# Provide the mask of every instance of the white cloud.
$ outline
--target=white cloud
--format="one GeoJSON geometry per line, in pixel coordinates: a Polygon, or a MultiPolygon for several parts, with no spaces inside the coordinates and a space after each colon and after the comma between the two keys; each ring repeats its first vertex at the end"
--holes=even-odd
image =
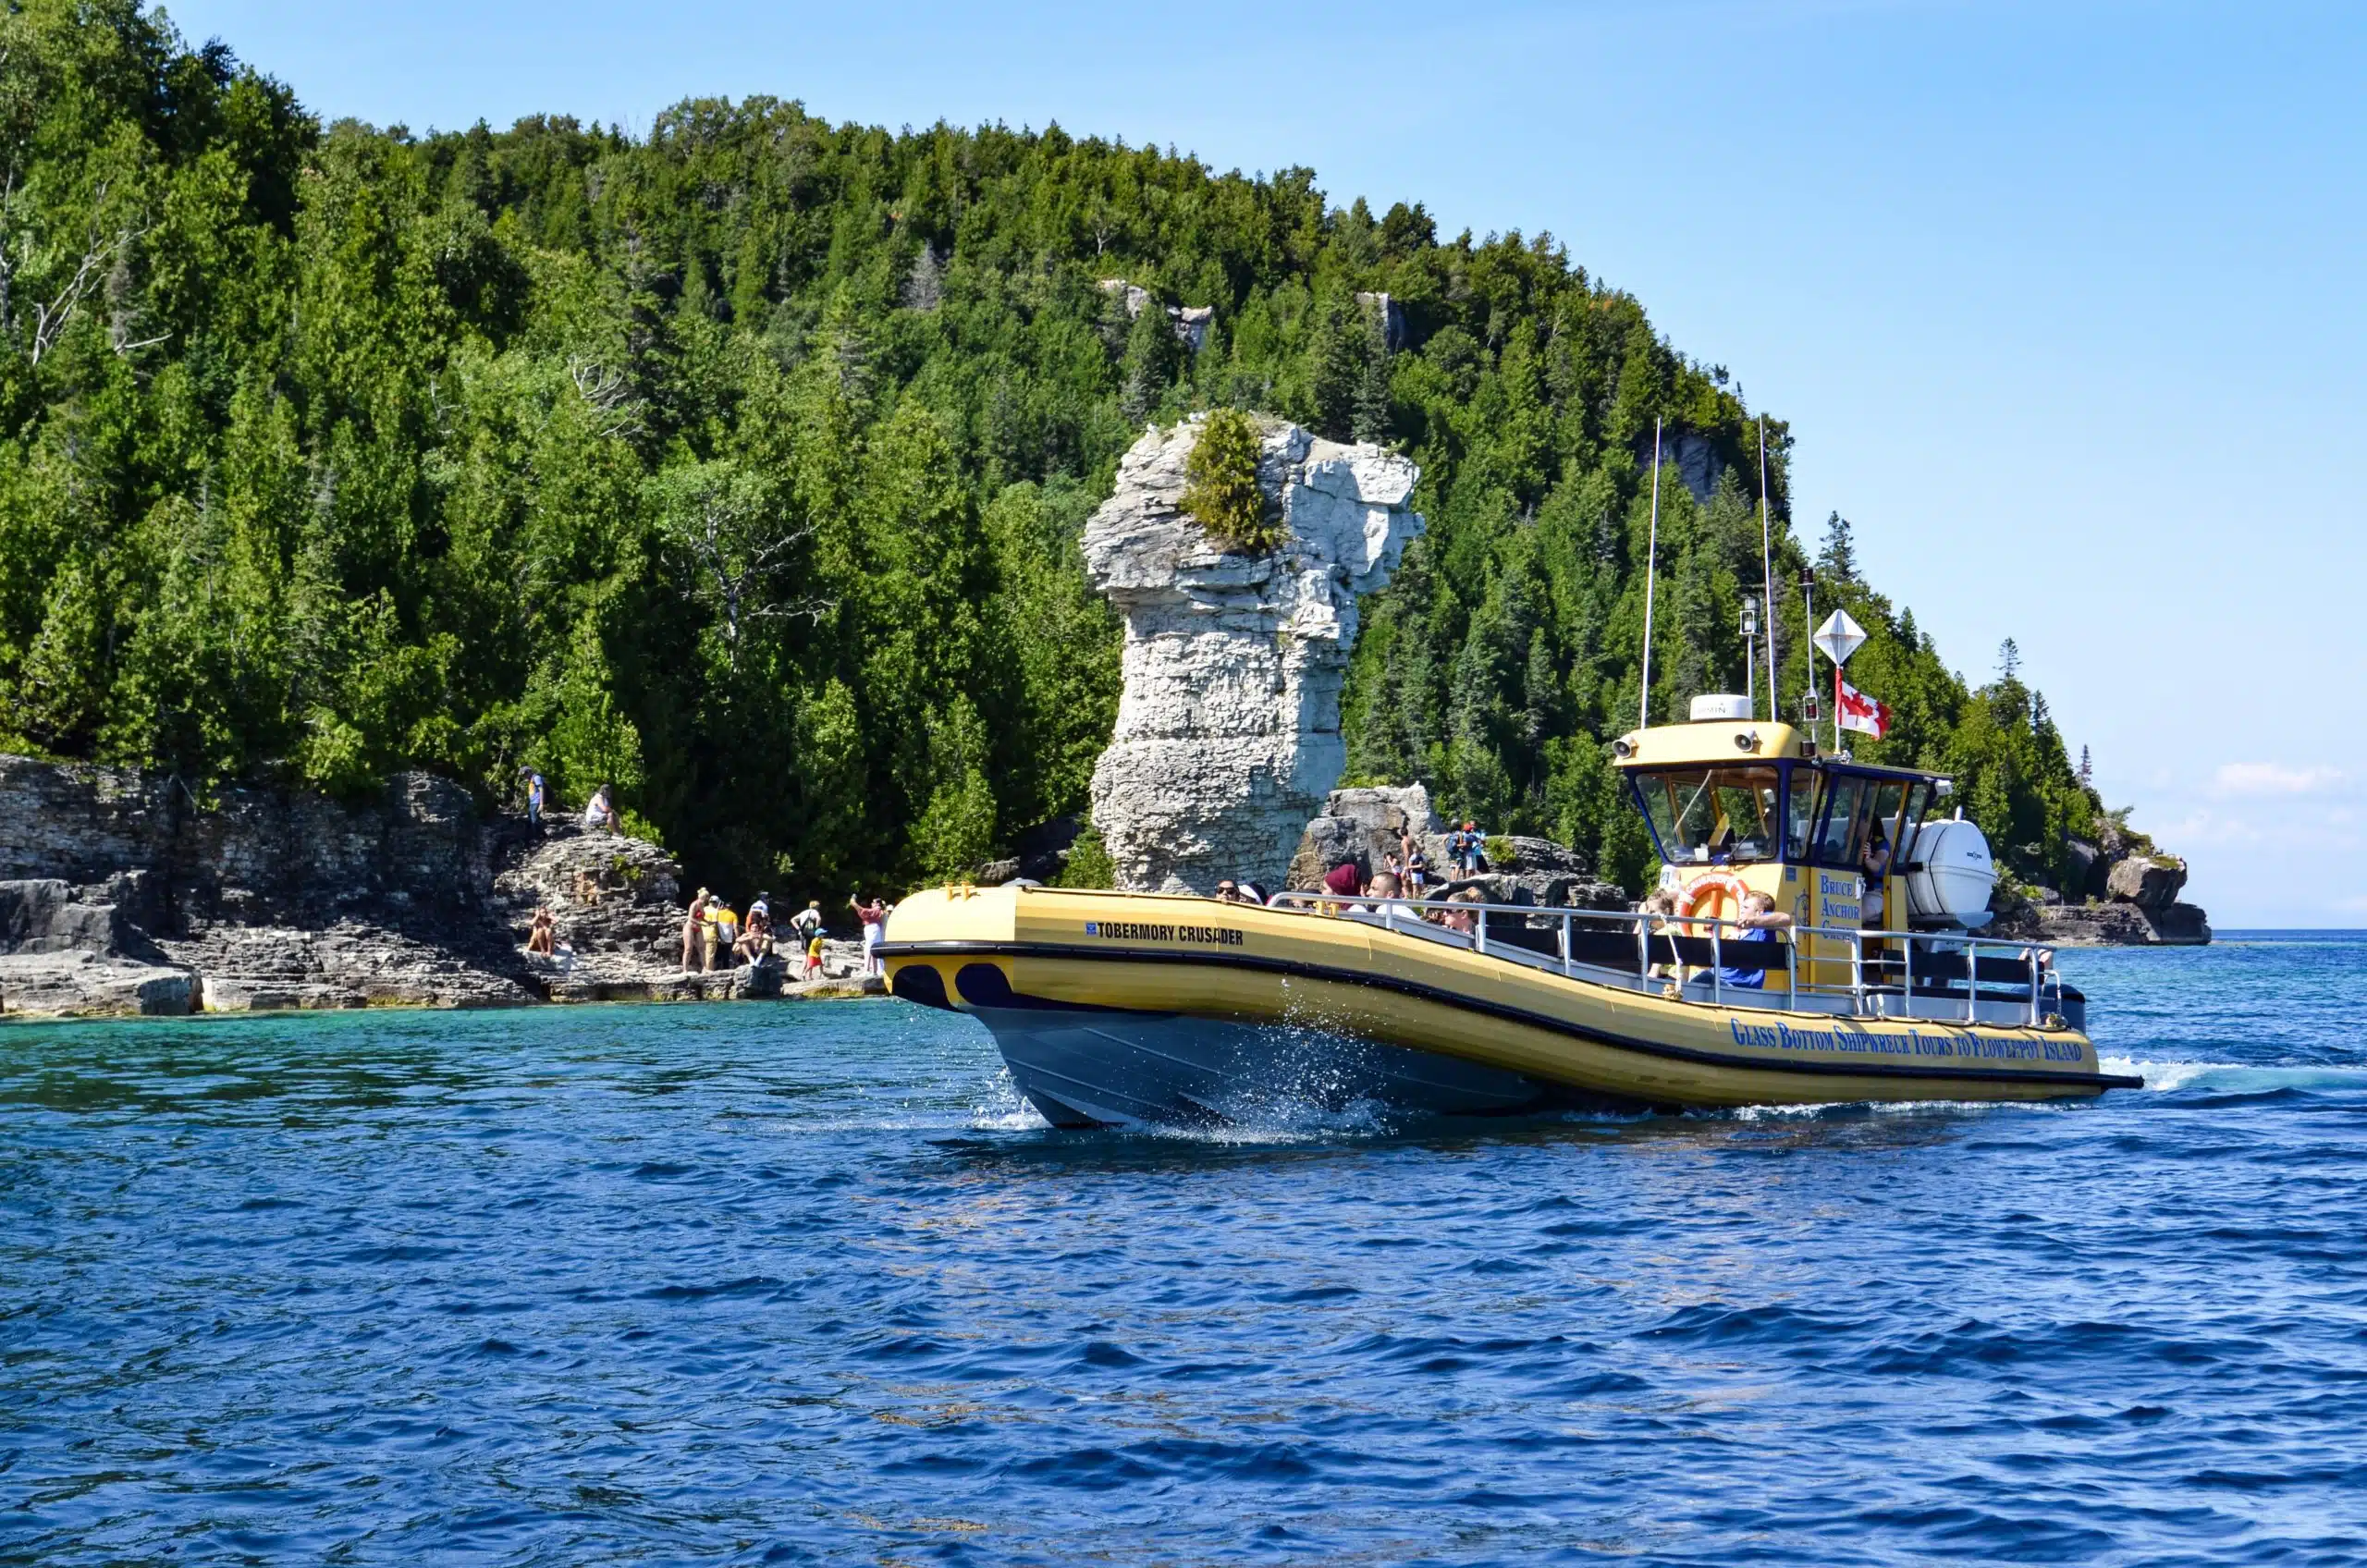
{"type": "Polygon", "coordinates": [[[2152,829],[2158,842],[2177,853],[2189,845],[2232,846],[2259,844],[2270,837],[2261,827],[2240,816],[2199,809],[2190,811],[2168,827],[2152,829]]]}
{"type": "Polygon", "coordinates": [[[2221,798],[2287,797],[2321,793],[2340,786],[2348,778],[2341,769],[2320,766],[2295,766],[2266,762],[2223,763],[2215,771],[2210,792],[2221,798]]]}

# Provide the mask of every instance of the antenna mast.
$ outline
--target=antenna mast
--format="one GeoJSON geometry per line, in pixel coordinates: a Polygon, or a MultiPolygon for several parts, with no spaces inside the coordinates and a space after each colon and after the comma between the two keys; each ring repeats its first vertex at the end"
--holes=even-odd
{"type": "Polygon", "coordinates": [[[1642,657],[1642,678],[1639,697],[1639,729],[1648,727],[1652,636],[1653,600],[1656,582],[1657,521],[1659,500],[1662,420],[1656,415],[1651,501],[1650,528],[1648,544],[1648,587],[1642,657]]]}
{"type": "Polygon", "coordinates": [[[1759,421],[1760,472],[1761,493],[1763,603],[1767,612],[1766,650],[1771,704],[1770,722],[1780,720],[1780,701],[1777,685],[1775,632],[1778,619],[1772,590],[1772,535],[1769,509],[1769,492],[1766,458],[1765,418],[1763,412],[1759,421]]]}

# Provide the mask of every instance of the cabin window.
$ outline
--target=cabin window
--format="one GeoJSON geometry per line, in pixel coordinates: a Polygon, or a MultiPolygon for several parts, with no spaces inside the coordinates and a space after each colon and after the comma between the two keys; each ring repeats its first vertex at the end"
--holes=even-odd
{"type": "Polygon", "coordinates": [[[1917,781],[1910,786],[1900,825],[1900,836],[1896,841],[1902,861],[1906,850],[1923,819],[1932,796],[1932,786],[1926,781],[1917,781]]]}
{"type": "Polygon", "coordinates": [[[1671,864],[1746,864],[1776,859],[1780,776],[1768,766],[1667,769],[1632,776],[1664,862],[1671,864]]]}
{"type": "Polygon", "coordinates": [[[1814,859],[1826,866],[1853,868],[1857,864],[1869,782],[1865,778],[1847,775],[1829,775],[1826,785],[1826,799],[1814,859]]]}
{"type": "Polygon", "coordinates": [[[1821,773],[1811,766],[1791,767],[1785,799],[1784,860],[1796,863],[1806,862],[1821,801],[1821,773]]]}
{"type": "Polygon", "coordinates": [[[1790,768],[1786,799],[1785,860],[1795,863],[1808,862],[1809,846],[1822,802],[1822,772],[1808,766],[1790,768]]]}
{"type": "Polygon", "coordinates": [[[1893,847],[1893,864],[1900,858],[1898,851],[1903,830],[1902,816],[1909,789],[1907,781],[1881,779],[1873,782],[1871,790],[1872,802],[1869,821],[1879,826],[1885,840],[1893,847]]]}

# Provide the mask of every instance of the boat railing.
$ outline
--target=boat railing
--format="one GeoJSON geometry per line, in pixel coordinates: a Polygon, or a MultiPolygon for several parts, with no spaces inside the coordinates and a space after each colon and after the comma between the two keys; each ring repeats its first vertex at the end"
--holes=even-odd
{"type": "Polygon", "coordinates": [[[1625,969],[1604,962],[1604,944],[1582,939],[1581,923],[1629,928],[1636,986],[1646,990],[1662,981],[1678,999],[1772,1006],[1780,996],[1783,1010],[1827,1011],[1844,1000],[1854,1016],[1883,1016],[1894,996],[1907,1017],[1951,1017],[1961,998],[1961,1022],[1980,1022],[1981,1003],[2007,1004],[2033,1028],[2046,1023],[2048,993],[2054,980],[2053,948],[2007,939],[1938,932],[1821,926],[1777,927],[1777,940],[1740,935],[1750,928],[1728,918],[1418,898],[1345,897],[1327,891],[1285,891],[1271,898],[1270,907],[1316,916],[1343,914],[1433,937],[1450,934],[1468,939],[1472,950],[1531,963],[1555,960],[1563,975],[1580,979],[1577,969],[1625,969]],[[1530,922],[1546,920],[1553,937],[1552,952],[1489,930],[1490,914],[1515,918],[1521,932],[1543,936],[1530,922]],[[1731,969],[1758,970],[1760,984],[1739,986],[1724,977],[1731,969]],[[1802,974],[1839,967],[1846,952],[1846,982],[1802,974]],[[1834,951],[1812,950],[1803,938],[1836,945],[1834,951]],[[1470,916],[1468,930],[1441,922],[1470,916]],[[1930,1014],[1916,1011],[1919,998],[1934,1005],[1930,1014]],[[1780,992],[1771,981],[1777,968],[1785,975],[1780,992]],[[1984,994],[1983,981],[2005,984],[1984,994]]]}

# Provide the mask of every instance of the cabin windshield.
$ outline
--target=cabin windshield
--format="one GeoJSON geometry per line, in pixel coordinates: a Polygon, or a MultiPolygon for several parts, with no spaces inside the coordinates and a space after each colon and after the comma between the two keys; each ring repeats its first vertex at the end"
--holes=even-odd
{"type": "Polygon", "coordinates": [[[1779,772],[1772,766],[1701,766],[1638,772],[1631,777],[1665,862],[1675,864],[1748,864],[1778,858],[1779,772]]]}

